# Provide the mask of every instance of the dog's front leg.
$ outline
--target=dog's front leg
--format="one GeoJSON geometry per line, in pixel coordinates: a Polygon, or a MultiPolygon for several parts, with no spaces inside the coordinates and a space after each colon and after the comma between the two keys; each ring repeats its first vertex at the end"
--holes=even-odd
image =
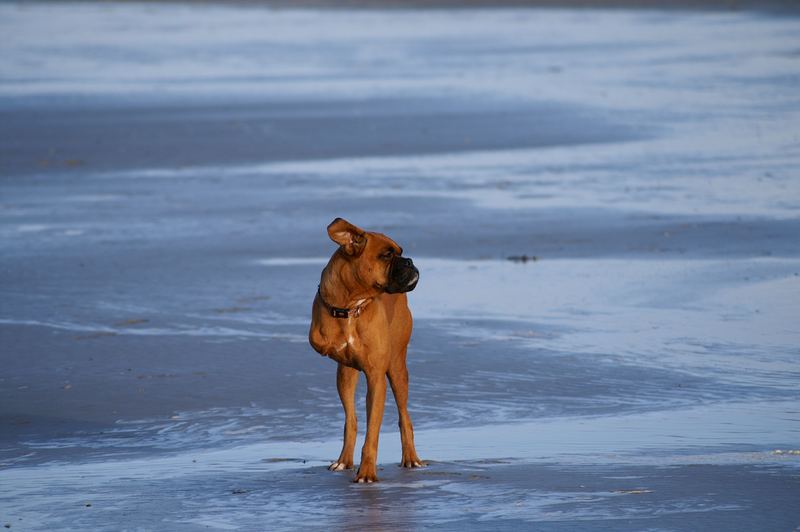
{"type": "Polygon", "coordinates": [[[377,471],[376,464],[379,435],[384,409],[386,394],[386,371],[365,370],[367,381],[367,431],[363,448],[361,461],[355,481],[360,483],[377,481],[377,471]]]}

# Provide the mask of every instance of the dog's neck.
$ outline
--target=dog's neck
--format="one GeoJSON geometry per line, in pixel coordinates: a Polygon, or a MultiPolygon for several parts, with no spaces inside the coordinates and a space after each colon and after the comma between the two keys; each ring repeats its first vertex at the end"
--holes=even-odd
{"type": "Polygon", "coordinates": [[[348,307],[337,307],[328,303],[322,294],[321,287],[318,287],[318,297],[322,306],[326,309],[328,315],[334,318],[341,318],[345,319],[358,317],[362,311],[372,300],[372,298],[361,299],[357,300],[354,304],[348,307]]]}
{"type": "Polygon", "coordinates": [[[345,317],[358,316],[361,312],[377,295],[374,289],[361,288],[353,279],[343,279],[342,268],[334,264],[334,257],[323,272],[318,289],[319,296],[322,304],[328,309],[330,315],[334,317],[345,317]],[[355,290],[346,287],[353,286],[359,287],[355,290]]]}

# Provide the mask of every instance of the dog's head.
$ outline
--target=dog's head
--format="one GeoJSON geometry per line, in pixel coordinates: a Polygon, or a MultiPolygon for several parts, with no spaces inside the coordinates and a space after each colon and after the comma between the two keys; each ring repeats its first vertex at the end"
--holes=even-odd
{"type": "Polygon", "coordinates": [[[399,293],[411,291],[416,287],[420,274],[410,258],[404,257],[402,248],[390,238],[380,233],[368,232],[341,218],[336,218],[327,228],[330,238],[340,246],[337,252],[340,257],[340,278],[360,284],[362,288],[369,288],[388,293],[399,293]]]}

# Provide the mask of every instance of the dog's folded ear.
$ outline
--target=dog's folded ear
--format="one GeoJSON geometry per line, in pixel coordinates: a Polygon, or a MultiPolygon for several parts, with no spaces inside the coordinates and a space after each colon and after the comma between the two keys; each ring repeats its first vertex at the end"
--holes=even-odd
{"type": "Polygon", "coordinates": [[[367,239],[364,230],[356,226],[341,218],[335,218],[327,228],[330,239],[340,245],[346,254],[353,256],[359,255],[363,250],[367,239]]]}

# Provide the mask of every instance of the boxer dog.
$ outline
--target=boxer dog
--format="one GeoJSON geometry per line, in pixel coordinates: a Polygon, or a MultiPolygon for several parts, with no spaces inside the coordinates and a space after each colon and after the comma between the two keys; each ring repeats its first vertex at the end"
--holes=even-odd
{"type": "Polygon", "coordinates": [[[309,340],[312,347],[320,354],[337,361],[337,388],[345,413],[343,446],[339,458],[328,467],[332,472],[353,468],[353,458],[357,429],[355,406],[355,393],[360,371],[367,376],[367,430],[360,463],[354,482],[367,483],[377,481],[376,464],[379,434],[386,396],[386,382],[387,376],[397,404],[402,448],[401,466],[411,468],[424,466],[415,450],[412,424],[407,410],[408,378],[406,363],[407,346],[412,332],[412,318],[405,293],[414,289],[419,279],[419,273],[411,259],[402,256],[403,250],[398,244],[383,234],[365,231],[340,218],[336,218],[327,228],[329,237],[339,246],[322,272],[319,287],[313,303],[309,340]]]}

